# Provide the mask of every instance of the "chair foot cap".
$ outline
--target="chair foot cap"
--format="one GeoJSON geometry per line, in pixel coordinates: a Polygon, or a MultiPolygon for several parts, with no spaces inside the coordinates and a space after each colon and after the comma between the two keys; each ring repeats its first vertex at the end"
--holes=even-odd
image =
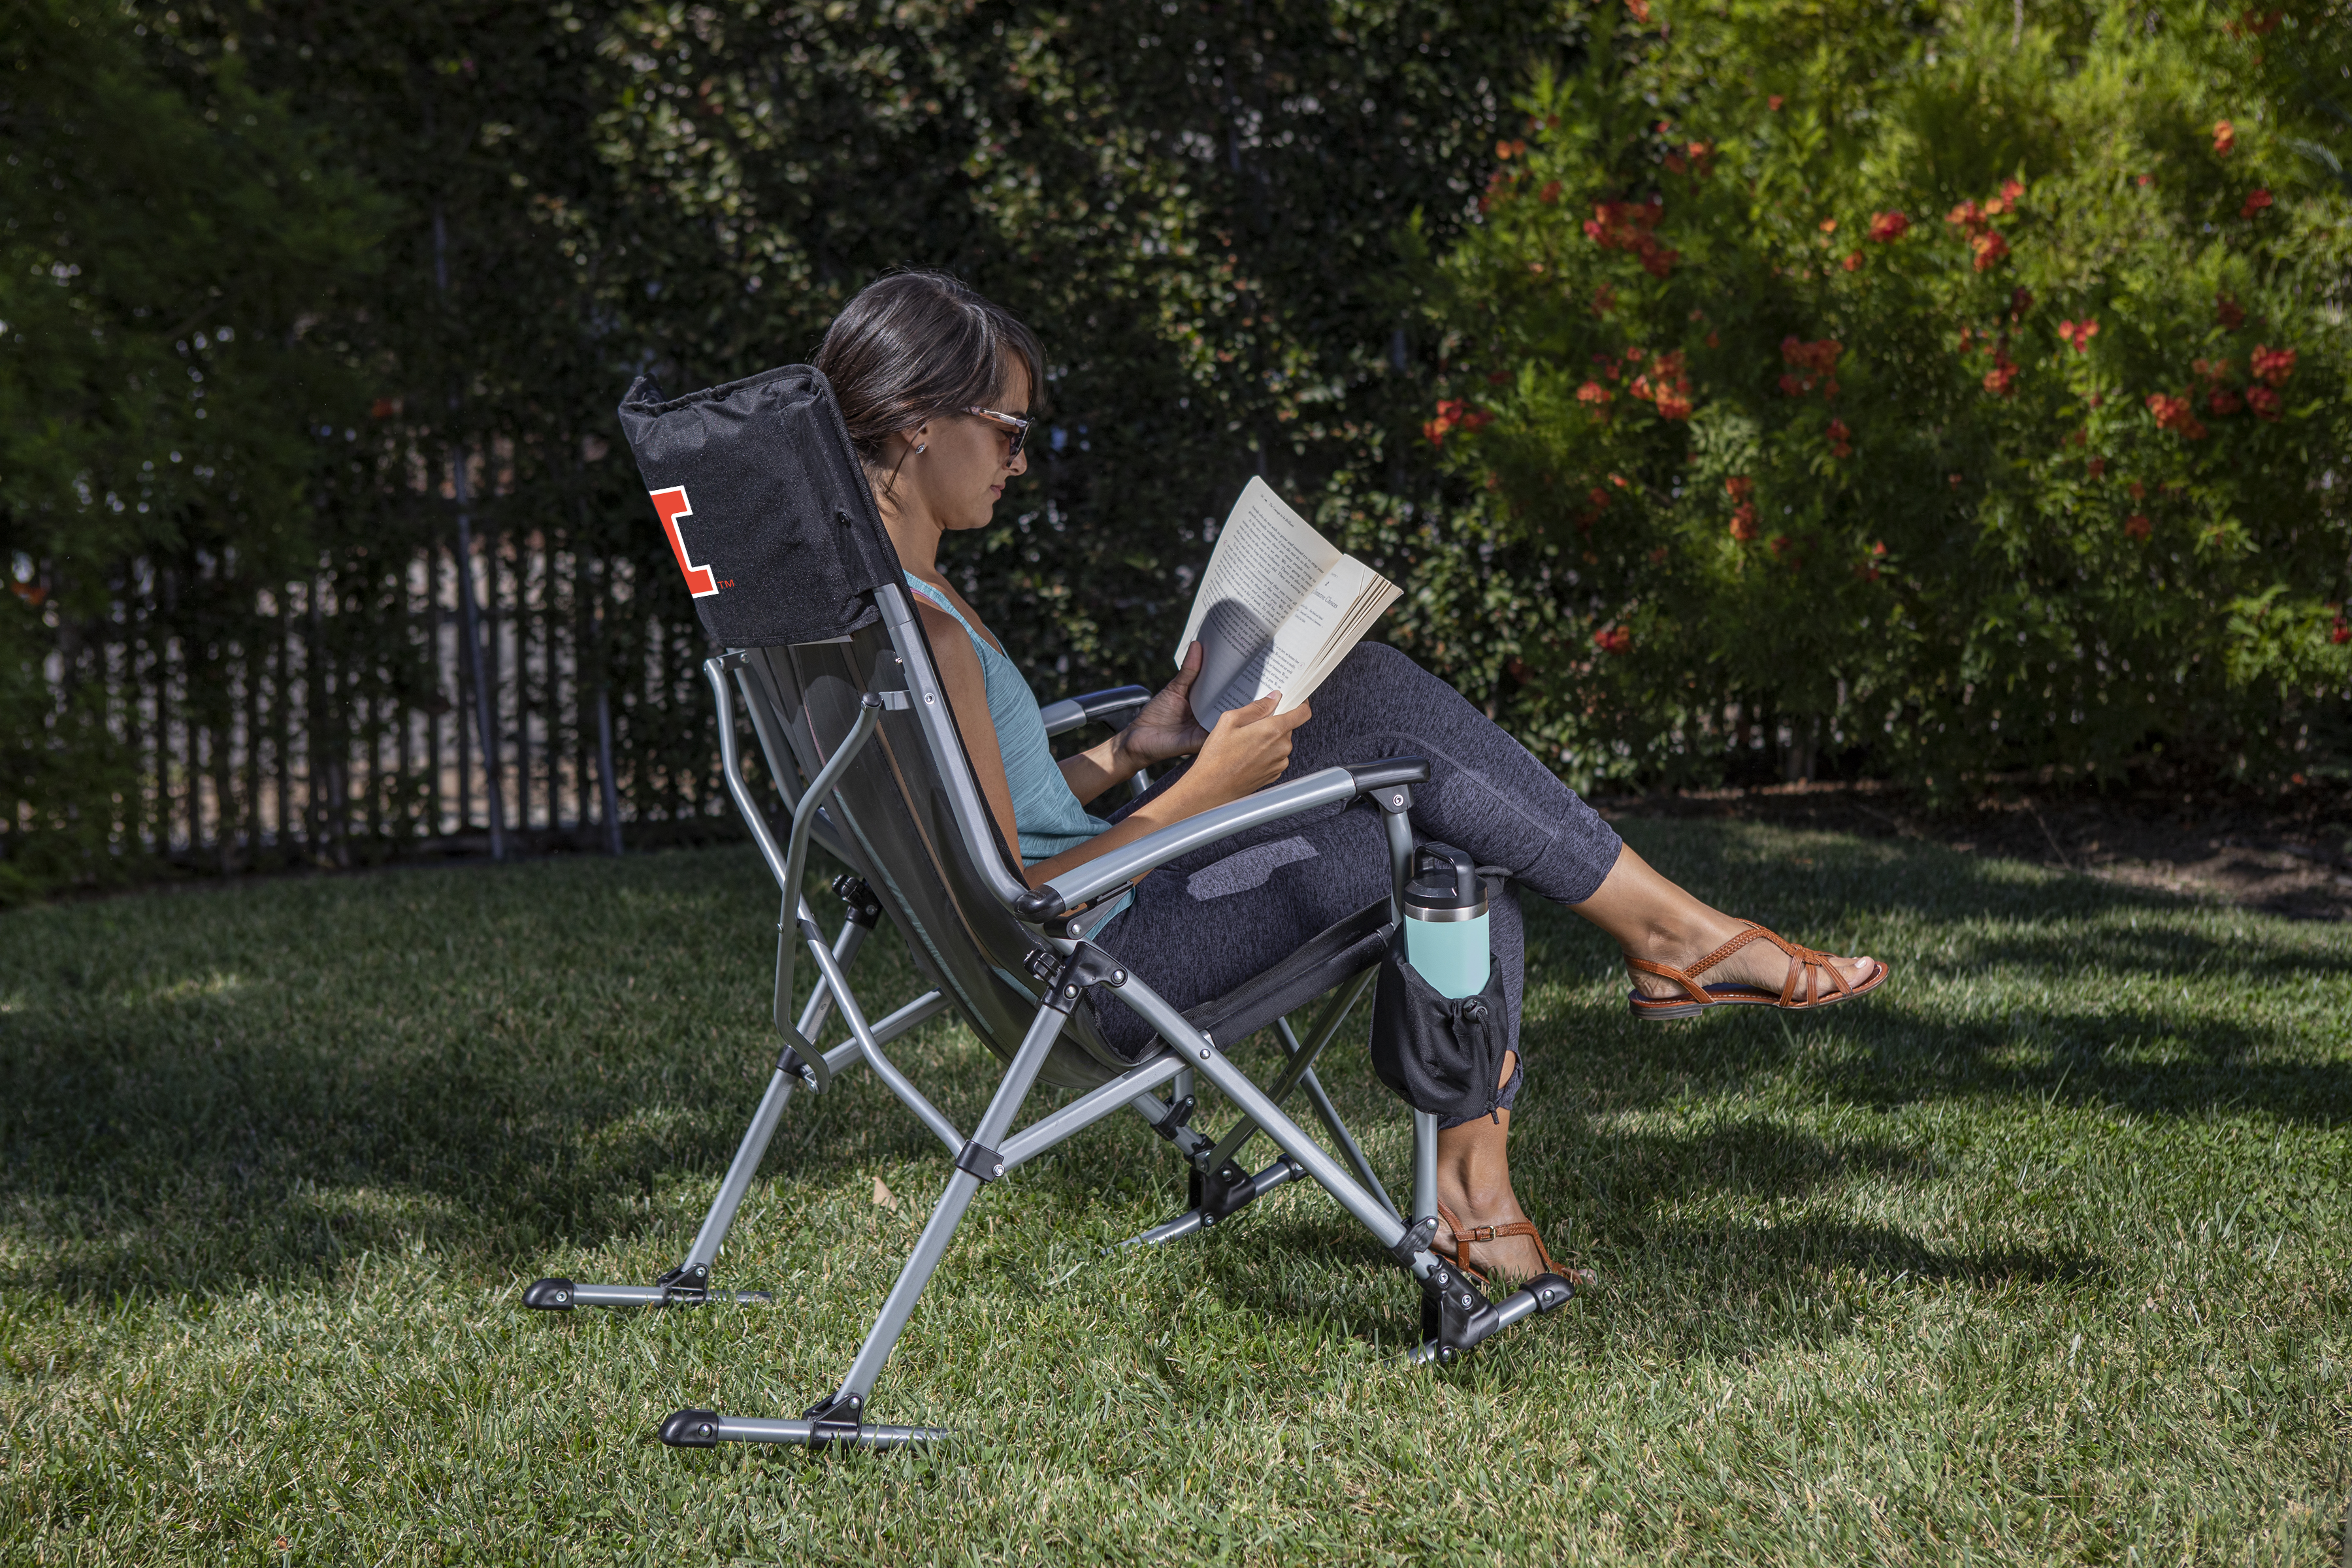
{"type": "Polygon", "coordinates": [[[719,1416],[716,1412],[686,1407],[675,1412],[664,1421],[658,1434],[661,1441],[669,1447],[712,1448],[718,1446],[719,1416]]]}
{"type": "Polygon", "coordinates": [[[572,1279],[558,1278],[543,1278],[535,1281],[523,1291],[522,1301],[527,1308],[552,1311],[568,1311],[572,1310],[576,1300],[576,1289],[572,1279]]]}

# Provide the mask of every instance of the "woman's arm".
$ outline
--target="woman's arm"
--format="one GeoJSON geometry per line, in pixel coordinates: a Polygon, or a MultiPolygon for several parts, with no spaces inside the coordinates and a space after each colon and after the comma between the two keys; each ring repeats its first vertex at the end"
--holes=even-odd
{"type": "Polygon", "coordinates": [[[1157,693],[1119,733],[1085,752],[1059,761],[1065,780],[1082,805],[1090,803],[1106,791],[1130,779],[1139,769],[1198,752],[1209,738],[1190,711],[1190,692],[1202,666],[1202,651],[1197,641],[1188,648],[1177,677],[1157,693]]]}
{"type": "Polygon", "coordinates": [[[1256,792],[1279,780],[1290,759],[1293,731],[1311,716],[1311,706],[1304,703],[1288,713],[1275,713],[1282,695],[1276,691],[1246,707],[1225,713],[1207,737],[1192,766],[1161,794],[1143,804],[1105,832],[1050,859],[1026,868],[1030,886],[1041,887],[1058,875],[1160,829],[1256,792]]]}
{"type": "MultiPolygon", "coordinates": [[[[1281,694],[1274,693],[1247,707],[1226,713],[1201,744],[1194,763],[1170,788],[1089,841],[1024,870],[1029,887],[1043,886],[1056,875],[1155,831],[1264,788],[1280,777],[1290,757],[1292,731],[1311,715],[1307,703],[1286,714],[1274,714],[1281,694]]],[[[1016,865],[1022,862],[1010,789],[986,695],[985,678],[963,626],[918,597],[918,612],[930,638],[939,674],[986,802],[1016,865]]],[[[1149,713],[1177,689],[1173,682],[1146,708],[1149,713]]],[[[1098,747],[1129,755],[1117,739],[1098,747]]],[[[1197,654],[1188,655],[1188,671],[1197,670],[1197,654]]],[[[1131,736],[1143,726],[1141,716],[1125,733],[1131,736]]],[[[1145,755],[1136,765],[1162,759],[1145,755]]],[[[1189,691],[1189,675],[1178,678],[1189,691]]]]}
{"type": "Polygon", "coordinates": [[[934,662],[984,799],[1016,866],[1022,862],[1009,784],[987,696],[984,673],[964,625],[919,595],[912,596],[933,651],[934,662]]]}

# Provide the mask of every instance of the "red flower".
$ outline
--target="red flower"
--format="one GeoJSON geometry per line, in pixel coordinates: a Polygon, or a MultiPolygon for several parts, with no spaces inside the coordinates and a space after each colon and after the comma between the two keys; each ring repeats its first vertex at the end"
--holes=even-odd
{"type": "Polygon", "coordinates": [[[1999,396],[2006,397],[2013,395],[2015,381],[2019,374],[2019,367],[2003,355],[1997,356],[1995,368],[1983,375],[1982,384],[1986,390],[1999,396]]]}
{"type": "Polygon", "coordinates": [[[2014,179],[2005,181],[2000,190],[2001,198],[2013,206],[2024,193],[2025,187],[2022,183],[2014,179]]]}
{"type": "Polygon", "coordinates": [[[2332,628],[2331,642],[2339,645],[2352,640],[2352,625],[2339,619],[2332,628]]]}
{"type": "Polygon", "coordinates": [[[1873,214],[1868,231],[1868,239],[1880,243],[1890,243],[1906,232],[1910,226],[1910,221],[1905,214],[1899,210],[1873,214]]]}
{"type": "Polygon", "coordinates": [[[2252,218],[2274,203],[2272,195],[2266,188],[2256,188],[2248,195],[2242,208],[2242,217],[2252,218]]]}
{"type": "Polygon", "coordinates": [[[1597,510],[1606,509],[1610,499],[1606,491],[1597,487],[1592,487],[1588,493],[1588,500],[1591,506],[1597,510]]]}
{"type": "Polygon", "coordinates": [[[1461,399],[1448,399],[1438,402],[1435,417],[1423,426],[1423,435],[1434,446],[1442,446],[1445,437],[1457,428],[1471,432],[1491,422],[1491,413],[1471,408],[1461,399]]]}
{"type": "Polygon", "coordinates": [[[1853,272],[1859,270],[1863,264],[1863,254],[1858,250],[1847,255],[1843,260],[1842,265],[1846,271],[1853,272]]]}
{"type": "MultiPolygon", "coordinates": [[[[1630,651],[1632,645],[1631,632],[1621,626],[1612,626],[1595,632],[1592,641],[1601,651],[1612,655],[1621,655],[1630,651]]],[[[1628,0],[1629,5],[1643,4],[1644,0],[1628,0]]]]}
{"type": "Polygon", "coordinates": [[[1597,413],[1613,399],[1613,395],[1597,382],[1589,380],[1580,385],[1576,395],[1577,400],[1591,406],[1597,413]]]}
{"type": "Polygon", "coordinates": [[[1989,270],[2000,260],[2010,253],[2010,247],[2004,237],[1996,230],[1987,229],[1971,237],[1970,245],[1974,258],[1974,269],[1980,272],[1989,270]]]}
{"type": "Polygon", "coordinates": [[[1651,19],[1649,0],[1625,0],[1627,9],[1636,21],[1646,26],[1651,19]]]}
{"type": "Polygon", "coordinates": [[[1602,203],[1594,207],[1594,217],[1582,223],[1583,233],[1604,249],[1623,249],[1635,255],[1646,271],[1662,279],[1669,274],[1679,253],[1661,245],[1649,231],[1655,228],[1663,214],[1663,203],[1654,197],[1649,203],[1602,203]]]}
{"type": "Polygon", "coordinates": [[[2249,388],[2245,395],[2248,404],[2258,418],[2266,421],[2275,421],[2280,418],[2283,406],[2283,399],[2278,392],[2267,386],[2257,385],[2249,388]]]}
{"type": "Polygon", "coordinates": [[[396,411],[397,405],[394,400],[389,398],[379,398],[373,401],[371,408],[371,418],[381,419],[391,417],[396,411]]]}
{"type": "Polygon", "coordinates": [[[2227,296],[2216,294],[2216,310],[2217,319],[2225,329],[2234,330],[2242,325],[2245,319],[2245,312],[2240,305],[2227,296]]]}
{"type": "Polygon", "coordinates": [[[1769,96],[1767,100],[1769,111],[1778,112],[1782,107],[1785,100],[1783,97],[1776,94],[1769,96]]]}
{"type": "Polygon", "coordinates": [[[2210,411],[2217,416],[2228,416],[2239,412],[2244,405],[2243,400],[2234,392],[2225,387],[2216,387],[2211,393],[2209,399],[2210,411]]]}
{"type": "Polygon", "coordinates": [[[2127,517],[2125,523],[2125,530],[2127,535],[2137,540],[2145,540],[2150,536],[2152,530],[2150,520],[2143,514],[2135,513],[2127,517]]]}
{"type": "Polygon", "coordinates": [[[2086,352],[2088,340],[2099,332],[2100,327],[2096,320],[2085,320],[2079,323],[2070,321],[2062,321],[2058,331],[2062,339],[2071,343],[2077,353],[2086,352]]]}
{"type": "Polygon", "coordinates": [[[1826,432],[1831,452],[1835,457],[1842,458],[1851,456],[1851,432],[1842,420],[1832,419],[1826,432]]]}
{"type": "Polygon", "coordinates": [[[1657,395],[1654,405],[1656,412],[1661,418],[1672,420],[1688,420],[1695,406],[1682,395],[1670,392],[1662,392],[1657,395]]]}
{"type": "Polygon", "coordinates": [[[1744,501],[1751,496],[1754,489],[1752,478],[1745,476],[1727,477],[1725,482],[1726,492],[1736,501],[1744,501]]]}
{"type": "Polygon", "coordinates": [[[1556,204],[1561,193],[1561,182],[1556,179],[1549,182],[1542,187],[1538,195],[1539,201],[1547,205],[1556,204]]]}
{"type": "Polygon", "coordinates": [[[1728,531],[1735,540],[1742,542],[1752,542],[1759,532],[1757,511],[1753,502],[1744,500],[1735,508],[1728,531]]]}
{"type": "Polygon", "coordinates": [[[1613,289],[1604,281],[1594,289],[1591,309],[1596,317],[1605,317],[1614,309],[1617,301],[1613,289]]]}
{"type": "Polygon", "coordinates": [[[2136,184],[2143,189],[2153,184],[2153,175],[2149,174],[2142,174],[2137,176],[2136,184]]]}
{"type": "Polygon", "coordinates": [[[1947,216],[1947,222],[1973,229],[1981,226],[1985,216],[1983,210],[1974,200],[1969,200],[1956,205],[1947,216]]]}
{"type": "Polygon", "coordinates": [[[2134,480],[2127,483],[2127,489],[2129,494],[2134,500],[2143,500],[2146,492],[2144,485],[2139,481],[2134,480]]]}
{"type": "Polygon", "coordinates": [[[2297,351],[2291,349],[2273,350],[2259,344],[2252,354],[2252,374],[2273,387],[2283,387],[2290,377],[2297,358],[2297,351]]]}
{"type": "Polygon", "coordinates": [[[1832,374],[1843,346],[1834,339],[1806,342],[1790,334],[1785,337],[1780,348],[1785,362],[1808,371],[1818,376],[1826,376],[1832,374]]]}
{"type": "Polygon", "coordinates": [[[2194,416],[2189,398],[2155,393],[2146,399],[2146,405],[2154,416],[2159,428],[2178,430],[2188,440],[2202,439],[2208,433],[2207,428],[2194,416]]]}
{"type": "Polygon", "coordinates": [[[2213,151],[2217,156],[2227,157],[2233,151],[2236,132],[2232,122],[2225,119],[2216,122],[2213,128],[2213,151]]]}
{"type": "Polygon", "coordinates": [[[2097,479],[2103,476],[2105,467],[2105,459],[2099,458],[2089,458],[2086,466],[2092,479],[2097,479]]]}

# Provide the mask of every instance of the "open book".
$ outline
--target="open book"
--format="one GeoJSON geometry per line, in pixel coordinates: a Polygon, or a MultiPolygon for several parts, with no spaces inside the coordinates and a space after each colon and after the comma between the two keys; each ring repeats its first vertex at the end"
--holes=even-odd
{"type": "Polygon", "coordinates": [[[1379,616],[1402,595],[1400,589],[1360,562],[1334,548],[1260,479],[1252,479],[1223,524],[1175,653],[1178,665],[1195,639],[1203,645],[1203,665],[1190,694],[1192,714],[1204,728],[1212,728],[1223,714],[1278,690],[1284,695],[1278,710],[1287,712],[1306,701],[1379,616]]]}

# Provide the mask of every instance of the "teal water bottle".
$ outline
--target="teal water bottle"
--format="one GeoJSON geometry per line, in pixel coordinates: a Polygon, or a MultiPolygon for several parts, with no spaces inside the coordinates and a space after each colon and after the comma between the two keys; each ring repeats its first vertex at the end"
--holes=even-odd
{"type": "Polygon", "coordinates": [[[1412,875],[1403,892],[1405,961],[1439,994],[1454,1000],[1482,993],[1489,979],[1488,903],[1472,858],[1445,845],[1424,845],[1415,848],[1412,875]]]}

